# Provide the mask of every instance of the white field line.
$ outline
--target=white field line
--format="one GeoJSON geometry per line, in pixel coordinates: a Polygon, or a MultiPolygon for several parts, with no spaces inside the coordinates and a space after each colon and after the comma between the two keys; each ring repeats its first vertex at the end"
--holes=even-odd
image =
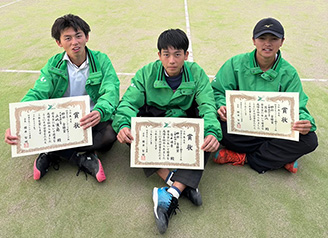
{"type": "MultiPolygon", "coordinates": [[[[312,81],[321,82],[328,82],[328,79],[302,79],[301,77],[301,81],[311,81],[314,82],[312,81]]],[[[214,75],[206,75],[210,78],[214,78],[216,76],[214,75]]]]}
{"type": "Polygon", "coordinates": [[[11,2],[4,5],[0,6],[0,8],[3,8],[13,4],[21,1],[22,0],[17,0],[12,2],[11,2]]]}
{"type": "MultiPolygon", "coordinates": [[[[0,72],[9,73],[27,73],[36,74],[40,74],[40,71],[38,70],[12,70],[0,69],[0,72]]],[[[324,82],[328,82],[328,79],[301,79],[301,81],[324,82]]],[[[136,74],[134,73],[129,73],[117,72],[117,75],[128,76],[133,76],[136,74]]],[[[209,78],[213,78],[216,76],[214,75],[208,75],[209,78]]]]}
{"type": "Polygon", "coordinates": [[[36,73],[34,74],[38,73],[39,75],[40,71],[41,70],[12,70],[0,69],[0,72],[11,73],[36,73]]]}
{"type": "Polygon", "coordinates": [[[193,57],[193,54],[191,38],[190,24],[189,20],[188,5],[187,0],[184,0],[185,12],[186,25],[187,35],[189,39],[189,47],[188,52],[189,50],[189,55],[188,59],[191,63],[192,62],[194,61],[193,57]]]}
{"type": "MultiPolygon", "coordinates": [[[[36,74],[40,74],[40,70],[12,70],[0,69],[0,72],[9,73],[27,73],[36,74]]],[[[117,75],[129,76],[133,76],[136,74],[134,73],[117,73],[117,75]]]]}

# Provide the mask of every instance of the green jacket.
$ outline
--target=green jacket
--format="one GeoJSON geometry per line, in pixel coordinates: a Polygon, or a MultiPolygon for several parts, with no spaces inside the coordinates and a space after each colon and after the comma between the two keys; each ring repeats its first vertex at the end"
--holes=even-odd
{"type": "Polygon", "coordinates": [[[157,108],[161,110],[166,110],[166,117],[186,117],[186,111],[191,107],[194,100],[197,102],[200,117],[204,119],[204,136],[211,135],[215,136],[218,140],[222,139],[221,127],[217,119],[215,104],[213,93],[208,77],[203,70],[198,64],[189,62],[184,62],[182,81],[178,89],[174,92],[167,83],[165,79],[164,70],[161,61],[158,60],[141,68],[132,79],[131,84],[125,93],[118,107],[112,124],[115,131],[118,132],[125,127],[130,127],[131,123],[131,117],[136,117],[140,108],[146,104],[157,108]]]}
{"type": "MultiPolygon", "coordinates": [[[[95,105],[93,110],[99,111],[101,115],[101,121],[106,121],[112,118],[113,113],[118,105],[119,99],[119,87],[120,83],[115,71],[107,55],[98,51],[93,51],[86,48],[89,59],[90,72],[85,87],[86,91],[95,105]]],[[[63,52],[54,56],[48,60],[47,64],[41,69],[41,74],[35,83],[34,88],[30,89],[21,101],[30,101],[57,98],[62,98],[66,90],[69,82],[68,78],[67,61],[63,59],[65,52],[63,52]]]]}
{"type": "Polygon", "coordinates": [[[221,67],[211,84],[213,88],[217,108],[226,105],[225,90],[261,91],[284,92],[299,92],[299,120],[309,120],[312,125],[311,131],[315,131],[316,127],[314,119],[310,114],[306,107],[308,99],[307,95],[304,93],[301,82],[296,69],[281,57],[280,51],[278,52],[278,56],[276,61],[272,68],[265,72],[262,71],[257,62],[255,56],[256,50],[252,51],[253,52],[237,55],[231,58],[221,67]]]}

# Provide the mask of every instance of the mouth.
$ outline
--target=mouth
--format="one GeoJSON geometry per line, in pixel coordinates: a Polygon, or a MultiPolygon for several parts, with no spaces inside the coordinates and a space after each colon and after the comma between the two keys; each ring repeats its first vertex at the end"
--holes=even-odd
{"type": "Polygon", "coordinates": [[[80,49],[80,47],[75,47],[73,48],[72,49],[73,52],[78,52],[80,49]]]}
{"type": "Polygon", "coordinates": [[[271,49],[263,49],[263,51],[267,52],[271,52],[273,50],[271,49]]]}

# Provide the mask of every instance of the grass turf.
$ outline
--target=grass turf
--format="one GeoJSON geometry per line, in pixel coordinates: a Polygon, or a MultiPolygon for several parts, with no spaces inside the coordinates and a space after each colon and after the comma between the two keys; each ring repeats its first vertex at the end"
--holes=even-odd
{"type": "MultiPolygon", "coordinates": [[[[32,172],[34,156],[11,158],[10,147],[1,140],[0,171],[0,237],[153,237],[159,235],[156,229],[152,211],[151,191],[154,186],[164,186],[163,182],[155,176],[146,179],[142,170],[129,168],[129,151],[127,146],[116,143],[110,152],[100,155],[108,180],[100,185],[91,177],[75,176],[76,168],[63,162],[59,171],[50,170],[42,180],[34,182],[32,172]]],[[[221,166],[209,161],[200,185],[204,203],[202,207],[195,207],[184,198],[180,199],[181,213],[171,219],[166,237],[327,237],[327,181],[328,166],[326,158],[328,144],[325,138],[328,128],[326,110],[328,99],[328,82],[304,82],[304,88],[310,99],[308,108],[316,120],[318,128],[319,146],[316,151],[299,159],[299,173],[291,174],[283,169],[259,175],[248,167],[221,166]]],[[[55,18],[69,12],[80,15],[90,24],[92,30],[88,46],[108,54],[118,72],[132,73],[145,64],[157,58],[156,41],[159,34],[167,28],[185,28],[183,1],[113,1],[48,1],[36,2],[26,0],[0,9],[1,36],[0,69],[16,69],[39,70],[53,54],[61,51],[50,37],[50,28],[55,18]]],[[[326,56],[328,52],[324,36],[328,33],[321,23],[326,22],[328,5],[326,1],[251,1],[204,1],[194,0],[188,2],[194,54],[194,58],[210,75],[214,75],[225,60],[234,55],[252,50],[251,31],[256,22],[262,17],[273,16],[281,20],[286,29],[286,41],[282,49],[283,56],[297,68],[302,78],[328,78],[326,56]]],[[[9,126],[8,103],[19,101],[37,78],[36,74],[0,73],[1,89],[1,111],[0,132],[4,134],[5,129],[9,126]]],[[[120,76],[122,94],[129,83],[130,77],[120,76]]]]}

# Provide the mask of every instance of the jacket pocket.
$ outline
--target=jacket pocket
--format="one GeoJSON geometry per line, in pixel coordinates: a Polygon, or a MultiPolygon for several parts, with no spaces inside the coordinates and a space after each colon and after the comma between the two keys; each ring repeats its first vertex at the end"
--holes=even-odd
{"type": "Polygon", "coordinates": [[[88,79],[86,83],[87,84],[92,85],[92,86],[101,84],[102,79],[100,78],[91,78],[93,79],[88,79]]]}

